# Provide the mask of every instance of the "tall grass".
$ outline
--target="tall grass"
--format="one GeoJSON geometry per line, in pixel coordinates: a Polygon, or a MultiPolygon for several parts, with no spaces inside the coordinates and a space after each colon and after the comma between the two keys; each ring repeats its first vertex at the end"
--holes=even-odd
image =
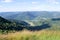
{"type": "Polygon", "coordinates": [[[0,40],[60,40],[60,31],[51,31],[45,30],[32,32],[33,31],[31,31],[24,30],[19,32],[13,33],[9,33],[6,35],[2,34],[4,35],[0,35],[0,40]]]}

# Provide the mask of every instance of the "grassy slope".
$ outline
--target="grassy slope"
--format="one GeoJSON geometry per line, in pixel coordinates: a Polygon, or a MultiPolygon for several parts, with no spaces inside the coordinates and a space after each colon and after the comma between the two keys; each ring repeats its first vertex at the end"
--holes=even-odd
{"type": "Polygon", "coordinates": [[[37,31],[33,32],[24,30],[24,31],[14,33],[10,33],[6,35],[0,35],[0,40],[60,40],[60,31],[46,31],[48,30],[37,31]]]}

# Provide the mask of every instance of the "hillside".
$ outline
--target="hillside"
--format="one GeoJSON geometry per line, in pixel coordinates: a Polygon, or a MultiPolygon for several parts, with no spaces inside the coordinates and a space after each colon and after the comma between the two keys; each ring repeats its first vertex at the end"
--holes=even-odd
{"type": "Polygon", "coordinates": [[[0,25],[2,25],[3,26],[2,29],[5,29],[5,28],[7,29],[11,27],[11,30],[15,29],[14,30],[21,30],[19,28],[25,29],[26,28],[26,29],[30,29],[31,28],[31,29],[36,29],[37,28],[37,29],[40,28],[40,29],[42,28],[42,29],[44,29],[44,27],[46,27],[45,29],[47,28],[48,30],[60,30],[60,20],[59,20],[60,19],[60,16],[59,15],[60,15],[60,12],[47,12],[47,11],[32,11],[32,12],[2,12],[2,13],[0,13],[1,14],[0,16],[2,16],[2,17],[0,17],[0,19],[1,21],[0,21],[0,25]],[[47,27],[47,26],[50,26],[50,27],[47,27]],[[2,17],[4,17],[2,18],[2,17]],[[55,20],[57,20],[55,21],[55,20]],[[6,14],[5,14],[6,13],[6,14]],[[5,18],[5,19],[4,19],[5,18]],[[6,19],[7,19],[7,20],[6,19]],[[9,21],[8,21],[9,20],[9,21]],[[59,21],[58,20],[59,20],[59,21]],[[4,27],[4,28],[3,27],[4,27]]]}
{"type": "Polygon", "coordinates": [[[10,21],[0,16],[0,32],[7,32],[15,30],[15,31],[19,31],[24,29],[24,26],[25,28],[28,24],[29,26],[29,24],[23,21],[21,21],[18,23],[14,21],[10,21]]]}

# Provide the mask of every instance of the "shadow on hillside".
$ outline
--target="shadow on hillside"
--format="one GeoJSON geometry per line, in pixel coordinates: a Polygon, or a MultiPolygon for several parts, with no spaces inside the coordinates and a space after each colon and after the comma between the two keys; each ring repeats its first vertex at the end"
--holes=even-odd
{"type": "Polygon", "coordinates": [[[17,26],[17,27],[14,27],[12,26],[12,27],[7,28],[7,31],[9,29],[10,30],[22,31],[23,29],[26,29],[31,31],[39,31],[39,30],[42,30],[47,28],[50,28],[52,26],[48,24],[43,24],[39,26],[30,26],[30,25],[27,25],[27,24],[25,25],[25,23],[21,25],[24,25],[24,26],[17,26]],[[27,25],[27,26],[26,25],[27,25]]]}
{"type": "Polygon", "coordinates": [[[52,27],[48,24],[43,24],[40,26],[35,26],[27,27],[25,28],[31,31],[37,31],[41,30],[52,27]]]}
{"type": "Polygon", "coordinates": [[[48,28],[50,28],[52,26],[48,24],[49,23],[43,24],[40,26],[32,26],[28,25],[28,23],[25,24],[25,22],[22,23],[23,26],[16,26],[18,27],[11,26],[6,28],[6,27],[1,28],[0,26],[0,29],[5,31],[6,30],[10,30],[21,31],[24,29],[30,30],[31,31],[35,31],[42,30],[48,28]]]}
{"type": "Polygon", "coordinates": [[[53,18],[50,20],[55,21],[60,21],[60,18],[53,18]]]}

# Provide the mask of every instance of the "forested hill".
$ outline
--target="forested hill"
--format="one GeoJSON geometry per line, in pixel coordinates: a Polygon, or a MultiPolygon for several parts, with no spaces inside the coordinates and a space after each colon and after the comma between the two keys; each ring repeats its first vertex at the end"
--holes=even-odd
{"type": "Polygon", "coordinates": [[[0,16],[0,24],[3,23],[12,23],[6,19],[5,19],[0,16]]]}
{"type": "Polygon", "coordinates": [[[28,26],[28,23],[26,23],[23,21],[19,22],[21,23],[13,22],[9,21],[4,18],[0,16],[0,32],[2,29],[3,33],[5,31],[12,31],[10,30],[14,31],[12,30],[18,31],[22,30],[27,24],[28,26]]]}

